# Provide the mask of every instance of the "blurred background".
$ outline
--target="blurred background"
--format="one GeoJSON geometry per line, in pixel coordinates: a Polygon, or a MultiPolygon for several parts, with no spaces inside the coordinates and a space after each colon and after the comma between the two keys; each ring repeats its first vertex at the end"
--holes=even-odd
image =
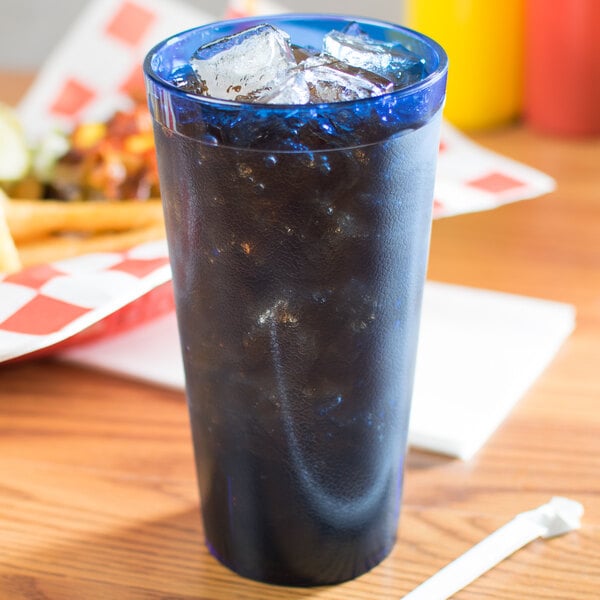
{"type": "MultiPolygon", "coordinates": [[[[81,9],[87,4],[87,0],[0,0],[0,68],[36,70],[81,9]]],[[[280,4],[294,11],[309,12],[313,11],[351,14],[380,18],[397,22],[402,14],[402,0],[391,1],[387,0],[326,0],[281,0],[280,4]]],[[[182,2],[204,10],[218,17],[224,14],[228,4],[227,0],[178,0],[182,2]]]]}

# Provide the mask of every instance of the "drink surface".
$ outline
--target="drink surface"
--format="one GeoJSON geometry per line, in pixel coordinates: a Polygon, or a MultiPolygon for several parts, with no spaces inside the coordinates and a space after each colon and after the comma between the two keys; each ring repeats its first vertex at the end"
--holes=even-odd
{"type": "MultiPolygon", "coordinates": [[[[212,553],[233,570],[252,579],[288,585],[320,585],[343,581],[364,573],[388,555],[396,535],[422,291],[427,261],[434,178],[445,72],[430,85],[368,99],[311,106],[264,106],[202,98],[148,78],[175,293],[206,538],[212,553]]],[[[293,35],[315,36],[310,23],[285,24],[293,35]]],[[[339,23],[334,19],[316,27],[327,31],[339,23]]],[[[187,40],[178,44],[182,54],[188,51],[187,40]]],[[[168,61],[159,63],[168,72],[168,61]]]]}

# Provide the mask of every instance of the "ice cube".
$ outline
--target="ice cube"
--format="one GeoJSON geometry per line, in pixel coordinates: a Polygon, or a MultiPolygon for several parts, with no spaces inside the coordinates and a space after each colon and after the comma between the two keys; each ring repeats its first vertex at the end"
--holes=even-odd
{"type": "Polygon", "coordinates": [[[310,100],[310,91],[303,72],[297,68],[289,72],[288,77],[280,81],[276,86],[268,88],[264,91],[256,98],[256,102],[270,104],[307,104],[310,100]]]}
{"type": "Polygon", "coordinates": [[[241,99],[250,100],[269,91],[279,82],[287,78],[289,70],[296,66],[288,34],[283,31],[268,24],[261,24],[235,34],[217,40],[200,47],[192,56],[190,62],[201,84],[201,91],[205,95],[222,99],[235,100],[241,99]]]}
{"type": "Polygon", "coordinates": [[[341,31],[334,30],[326,34],[323,39],[323,51],[328,54],[350,65],[380,74],[393,80],[397,87],[403,87],[417,81],[425,75],[425,60],[399,43],[378,41],[367,35],[356,23],[352,23],[341,31]]]}
{"type": "Polygon", "coordinates": [[[289,70],[288,76],[261,92],[257,92],[252,99],[258,102],[273,104],[299,104],[331,102],[354,100],[379,95],[393,90],[394,84],[388,79],[375,73],[351,66],[341,62],[328,55],[317,55],[311,52],[295,48],[294,53],[297,60],[301,61],[297,67],[289,70]]]}
{"type": "Polygon", "coordinates": [[[380,75],[347,64],[329,56],[322,55],[310,57],[300,64],[299,68],[303,73],[310,92],[310,103],[334,102],[354,100],[380,95],[393,90],[394,85],[392,81],[380,75]]]}

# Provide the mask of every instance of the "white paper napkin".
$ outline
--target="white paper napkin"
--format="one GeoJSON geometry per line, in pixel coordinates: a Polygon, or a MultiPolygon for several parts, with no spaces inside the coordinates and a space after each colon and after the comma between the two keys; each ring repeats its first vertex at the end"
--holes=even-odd
{"type": "Polygon", "coordinates": [[[467,459],[481,447],[550,362],[575,326],[575,310],[573,306],[539,299],[458,286],[428,282],[425,289],[409,439],[413,446],[467,459]]]}
{"type": "MultiPolygon", "coordinates": [[[[572,306],[549,301],[439,283],[427,282],[425,289],[409,441],[413,446],[464,459],[471,457],[486,441],[551,360],[575,325],[575,312],[572,306]]],[[[129,332],[66,351],[58,358],[177,389],[184,389],[184,377],[180,354],[175,317],[172,313],[129,332]]]]}

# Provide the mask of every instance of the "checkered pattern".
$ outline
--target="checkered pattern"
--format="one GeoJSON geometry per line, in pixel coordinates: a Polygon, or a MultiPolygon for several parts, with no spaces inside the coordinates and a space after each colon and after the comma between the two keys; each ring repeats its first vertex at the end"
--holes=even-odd
{"type": "MultiPolygon", "coordinates": [[[[171,279],[166,242],[156,242],[138,246],[126,252],[90,254],[50,264],[33,267],[14,274],[0,276],[0,361],[9,359],[57,344],[101,321],[108,316],[117,312],[171,279]]],[[[140,312],[138,307],[136,321],[151,317],[155,311],[140,312]]]]}
{"type": "Polygon", "coordinates": [[[435,188],[433,213],[435,219],[465,213],[492,209],[504,204],[543,195],[553,190],[555,186],[554,180],[541,172],[490,151],[474,143],[448,124],[443,123],[435,188]]]}
{"type": "Polygon", "coordinates": [[[45,63],[42,71],[19,106],[20,116],[32,137],[56,127],[69,130],[77,121],[92,119],[104,119],[117,108],[127,104],[132,94],[143,93],[143,77],[141,64],[146,53],[155,43],[177,32],[212,21],[218,18],[177,0],[96,0],[88,3],[70,30],[45,63]]]}
{"type": "Polygon", "coordinates": [[[110,19],[105,30],[106,34],[123,43],[127,46],[136,47],[142,42],[157,16],[154,11],[134,2],[126,1],[120,6],[110,19]]]}

